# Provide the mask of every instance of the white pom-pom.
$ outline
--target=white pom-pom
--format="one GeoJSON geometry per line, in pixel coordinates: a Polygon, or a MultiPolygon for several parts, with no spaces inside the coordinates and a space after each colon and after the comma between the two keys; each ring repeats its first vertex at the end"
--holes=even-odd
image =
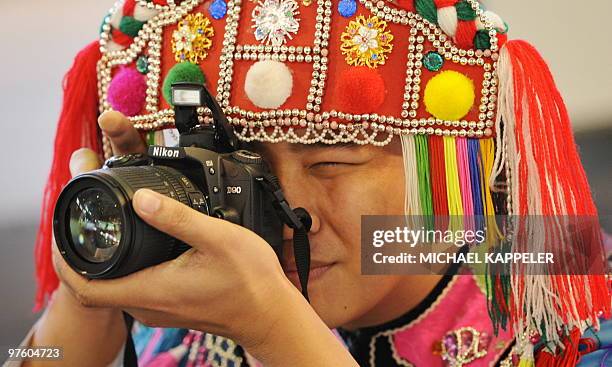
{"type": "Polygon", "coordinates": [[[158,14],[158,10],[154,9],[149,9],[148,7],[139,5],[137,4],[134,9],[134,13],[133,15],[136,20],[144,22],[149,20],[158,14]]]}
{"type": "Polygon", "coordinates": [[[291,95],[293,84],[292,74],[289,68],[281,62],[270,60],[263,60],[255,63],[250,67],[247,73],[244,88],[247,96],[253,104],[260,108],[271,109],[280,107],[287,99],[291,95]]]}
{"type": "Polygon", "coordinates": [[[455,6],[449,6],[438,9],[438,20],[440,28],[444,31],[444,33],[450,37],[455,37],[457,29],[458,23],[458,17],[457,12],[455,6]]]}

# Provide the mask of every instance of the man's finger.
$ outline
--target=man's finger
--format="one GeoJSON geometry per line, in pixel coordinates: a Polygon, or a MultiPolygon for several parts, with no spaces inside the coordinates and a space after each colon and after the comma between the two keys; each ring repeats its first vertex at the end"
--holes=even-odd
{"type": "Polygon", "coordinates": [[[114,279],[92,280],[86,278],[72,269],[59,254],[55,261],[55,267],[58,274],[62,281],[73,294],[78,301],[85,307],[133,308],[153,304],[160,301],[157,293],[162,286],[154,283],[161,278],[150,276],[152,271],[161,271],[168,265],[162,264],[147,268],[123,277],[114,279]]]}
{"type": "Polygon", "coordinates": [[[69,168],[72,176],[74,176],[100,168],[101,164],[98,156],[93,150],[86,148],[81,148],[73,153],[70,160],[69,164],[69,168]]]}
{"type": "Polygon", "coordinates": [[[142,153],[146,152],[146,145],[138,131],[134,127],[132,123],[122,114],[120,112],[110,111],[100,115],[98,122],[101,129],[109,137],[114,155],[122,155],[127,154],[142,153]]]}
{"type": "Polygon", "coordinates": [[[133,199],[133,205],[138,215],[149,224],[166,233],[186,243],[199,250],[210,251],[216,248],[225,248],[224,244],[235,242],[239,238],[244,235],[245,229],[226,221],[205,215],[171,198],[147,189],[141,189],[136,192],[133,199]]]}

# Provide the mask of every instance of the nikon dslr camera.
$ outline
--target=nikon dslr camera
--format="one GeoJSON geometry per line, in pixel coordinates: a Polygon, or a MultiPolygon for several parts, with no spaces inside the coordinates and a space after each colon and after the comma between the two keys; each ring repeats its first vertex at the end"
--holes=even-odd
{"type": "Polygon", "coordinates": [[[309,262],[308,240],[305,234],[310,218],[304,209],[290,210],[277,181],[259,154],[239,149],[238,141],[216,101],[202,85],[183,83],[173,84],[172,94],[175,111],[175,124],[180,134],[179,147],[150,146],[148,155],[134,154],[110,158],[102,169],[80,175],[69,182],[60,195],[55,208],[53,226],[56,241],[62,255],[73,269],[89,278],[113,278],[123,276],[147,267],[175,258],[187,250],[189,246],[153,228],[140,219],[133,210],[131,203],[134,194],[138,189],[147,188],[170,197],[207,215],[218,217],[248,228],[259,235],[271,245],[280,257],[282,245],[282,226],[286,224],[303,234],[298,255],[307,260],[300,260],[302,270],[309,262]],[[215,123],[199,126],[198,108],[209,107],[215,123]]]}

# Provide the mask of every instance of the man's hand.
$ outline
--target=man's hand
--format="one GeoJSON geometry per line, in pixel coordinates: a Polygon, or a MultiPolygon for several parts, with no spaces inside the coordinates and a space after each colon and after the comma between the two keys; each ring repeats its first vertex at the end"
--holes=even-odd
{"type": "MultiPolygon", "coordinates": [[[[264,342],[281,309],[289,309],[297,304],[304,307],[300,294],[287,279],[271,246],[253,232],[232,223],[204,215],[170,198],[152,191],[144,189],[136,192],[132,205],[141,218],[154,227],[192,246],[190,250],[176,259],[121,278],[109,280],[88,280],[73,271],[55,250],[56,269],[63,283],[83,306],[109,308],[126,310],[138,320],[149,326],[190,328],[227,336],[246,346],[254,346],[264,342]]],[[[125,117],[114,111],[100,117],[100,126],[110,139],[114,153],[118,155],[145,151],[145,145],[139,134],[125,117]]],[[[78,150],[73,156],[70,166],[74,175],[99,167],[97,156],[89,150],[78,150]]]]}

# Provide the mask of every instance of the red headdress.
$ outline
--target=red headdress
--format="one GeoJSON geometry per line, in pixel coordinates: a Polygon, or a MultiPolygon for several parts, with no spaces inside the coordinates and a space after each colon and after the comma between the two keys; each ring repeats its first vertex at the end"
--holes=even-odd
{"type": "MultiPolygon", "coordinates": [[[[476,0],[336,0],[332,1],[292,0],[219,0],[209,1],[120,0],[105,19],[99,44],[82,51],[66,80],[66,97],[56,140],[56,154],[45,200],[37,247],[38,305],[58,284],[50,262],[51,211],[59,190],[68,179],[68,154],[82,146],[99,147],[94,125],[97,113],[112,109],[123,112],[153,141],[163,141],[164,129],[173,127],[173,113],[167,97],[171,83],[178,81],[204,82],[217,98],[241,139],[247,141],[310,143],[353,142],[359,144],[386,145],[396,136],[402,139],[406,164],[407,210],[410,214],[494,216],[498,214],[520,215],[597,216],[574,142],[567,112],[545,62],[531,45],[522,41],[506,41],[507,26],[496,14],[484,10],[476,0]],[[504,188],[507,206],[494,207],[493,191],[504,188]]],[[[487,284],[491,318],[499,325],[512,324],[526,362],[530,357],[528,336],[536,333],[551,343],[546,352],[553,358],[563,336],[568,348],[587,324],[596,325],[598,314],[610,315],[610,295],[603,274],[583,275],[491,275],[487,284]]],[[[573,247],[561,229],[545,228],[546,241],[569,250],[573,247]]],[[[109,143],[103,138],[104,155],[111,155],[109,143]]],[[[205,109],[200,110],[203,122],[209,118],[205,109]]]]}

